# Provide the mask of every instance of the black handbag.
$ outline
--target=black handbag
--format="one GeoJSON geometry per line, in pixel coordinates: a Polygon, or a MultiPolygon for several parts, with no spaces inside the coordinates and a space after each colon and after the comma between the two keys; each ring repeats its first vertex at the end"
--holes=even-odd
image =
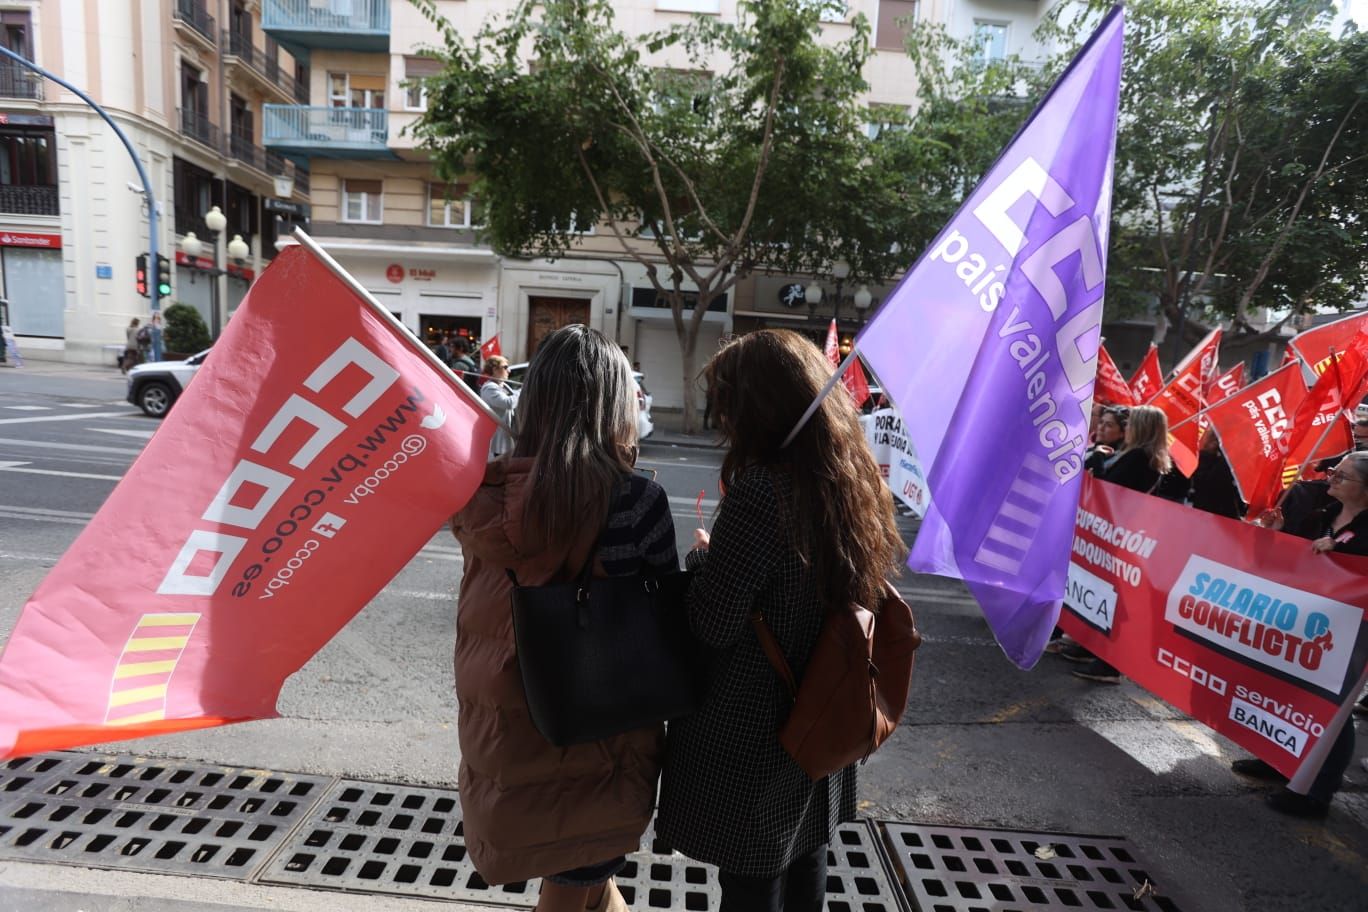
{"type": "Polygon", "coordinates": [[[696,641],[689,630],[684,602],[691,574],[685,572],[592,578],[593,553],[577,580],[540,586],[519,586],[512,570],[507,572],[514,585],[511,596],[516,649],[526,699],[534,727],[552,744],[559,747],[587,743],[691,714],[698,705],[701,687],[696,641]]]}

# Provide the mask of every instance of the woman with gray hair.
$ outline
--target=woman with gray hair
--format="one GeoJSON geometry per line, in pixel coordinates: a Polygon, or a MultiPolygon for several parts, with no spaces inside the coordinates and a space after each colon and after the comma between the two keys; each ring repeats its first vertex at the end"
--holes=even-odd
{"type": "Polygon", "coordinates": [[[494,355],[485,360],[485,378],[481,385],[480,396],[491,408],[502,424],[496,431],[491,441],[488,459],[492,460],[513,450],[513,438],[507,428],[511,427],[518,394],[508,384],[509,361],[501,355],[494,355]]]}

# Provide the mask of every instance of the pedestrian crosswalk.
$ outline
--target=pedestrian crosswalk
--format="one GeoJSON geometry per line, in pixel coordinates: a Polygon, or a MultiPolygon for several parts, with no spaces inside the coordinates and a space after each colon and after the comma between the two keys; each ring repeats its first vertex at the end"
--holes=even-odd
{"type": "Polygon", "coordinates": [[[106,403],[76,402],[59,402],[52,405],[14,405],[0,406],[0,409],[31,412],[44,411],[55,411],[63,409],[86,409],[99,408],[108,405],[123,405],[123,400],[112,400],[106,403]]]}

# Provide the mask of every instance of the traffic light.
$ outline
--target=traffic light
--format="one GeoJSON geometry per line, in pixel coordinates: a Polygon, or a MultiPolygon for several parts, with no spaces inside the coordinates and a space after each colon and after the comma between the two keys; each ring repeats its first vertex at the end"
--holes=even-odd
{"type": "Polygon", "coordinates": [[[157,268],[158,296],[161,298],[169,298],[172,292],[171,279],[171,267],[168,259],[165,255],[157,254],[157,268]]]}
{"type": "Polygon", "coordinates": [[[146,298],[150,297],[149,289],[148,258],[148,254],[139,254],[136,259],[135,274],[135,287],[138,294],[146,298]]]}

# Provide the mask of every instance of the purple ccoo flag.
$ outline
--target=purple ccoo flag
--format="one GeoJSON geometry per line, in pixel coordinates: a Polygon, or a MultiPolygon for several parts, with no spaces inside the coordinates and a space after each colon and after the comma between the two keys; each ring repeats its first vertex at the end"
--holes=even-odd
{"type": "Polygon", "coordinates": [[[909,435],[926,466],[932,500],[908,561],[911,569],[964,579],[981,607],[1001,647],[1018,666],[1029,669],[1039,659],[1061,607],[1074,532],[1100,335],[1123,34],[1121,6],[1114,7],[969,198],[858,336],[856,346],[901,410],[909,435]]]}

